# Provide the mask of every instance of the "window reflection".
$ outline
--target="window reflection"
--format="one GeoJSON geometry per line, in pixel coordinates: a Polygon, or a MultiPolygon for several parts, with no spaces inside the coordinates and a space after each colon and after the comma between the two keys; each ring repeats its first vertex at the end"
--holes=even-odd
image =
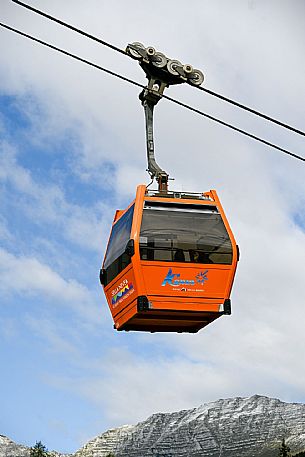
{"type": "Polygon", "coordinates": [[[211,209],[197,207],[189,210],[182,208],[178,209],[163,205],[162,207],[148,208],[144,208],[140,236],[140,254],[142,260],[150,260],[184,262],[188,262],[206,264],[210,263],[221,264],[232,264],[232,245],[224,224],[220,215],[215,208],[211,209]]]}

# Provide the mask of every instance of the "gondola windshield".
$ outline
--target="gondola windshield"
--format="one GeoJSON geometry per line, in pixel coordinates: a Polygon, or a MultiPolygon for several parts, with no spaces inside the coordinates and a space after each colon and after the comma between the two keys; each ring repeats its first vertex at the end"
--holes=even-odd
{"type": "Polygon", "coordinates": [[[126,250],[126,246],[130,238],[130,235],[133,217],[134,209],[134,205],[132,205],[126,212],[113,226],[105,258],[104,267],[106,271],[106,278],[105,282],[108,283],[118,275],[130,262],[130,255],[127,255],[125,251],[126,250]]]}
{"type": "Polygon", "coordinates": [[[176,262],[190,262],[206,264],[208,263],[221,264],[232,264],[232,245],[228,234],[220,214],[218,212],[216,207],[207,207],[203,208],[195,205],[189,206],[185,205],[177,206],[161,204],[162,205],[154,206],[147,205],[144,209],[140,237],[140,255],[142,260],[176,262]]]}

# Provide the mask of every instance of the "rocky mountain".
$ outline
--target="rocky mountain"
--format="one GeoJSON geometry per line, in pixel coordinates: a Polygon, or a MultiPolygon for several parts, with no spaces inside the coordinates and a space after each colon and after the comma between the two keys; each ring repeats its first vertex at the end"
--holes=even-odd
{"type": "MultiPolygon", "coordinates": [[[[276,457],[279,452],[279,447],[283,437],[294,453],[305,450],[305,404],[285,403],[275,399],[256,395],[248,398],[238,398],[222,399],[193,409],[170,413],[162,413],[154,414],[146,420],[133,426],[125,426],[110,430],[90,441],[73,455],[76,457],[106,457],[110,452],[117,457],[249,457],[276,457]]],[[[0,436],[0,457],[28,457],[25,447],[16,445],[7,438],[0,436]]]]}
{"type": "Polygon", "coordinates": [[[28,457],[29,455],[29,450],[27,447],[20,445],[14,443],[13,441],[6,437],[2,435],[0,435],[0,457],[28,457]]]}

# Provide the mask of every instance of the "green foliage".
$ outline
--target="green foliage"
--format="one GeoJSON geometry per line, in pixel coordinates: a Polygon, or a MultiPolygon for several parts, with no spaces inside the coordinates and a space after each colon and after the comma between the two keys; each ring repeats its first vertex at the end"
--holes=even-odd
{"type": "Polygon", "coordinates": [[[281,445],[279,449],[279,457],[291,457],[290,451],[290,447],[285,443],[285,439],[283,438],[281,445]]]}
{"type": "Polygon", "coordinates": [[[35,446],[31,447],[30,450],[30,457],[48,457],[49,455],[49,454],[46,447],[43,445],[41,441],[37,441],[39,442],[36,442],[35,446]]]}
{"type": "Polygon", "coordinates": [[[107,457],[115,457],[115,454],[111,453],[110,453],[105,456],[107,457]]]}
{"type": "Polygon", "coordinates": [[[294,455],[291,457],[305,457],[305,451],[303,451],[296,454],[292,454],[294,455]]]}

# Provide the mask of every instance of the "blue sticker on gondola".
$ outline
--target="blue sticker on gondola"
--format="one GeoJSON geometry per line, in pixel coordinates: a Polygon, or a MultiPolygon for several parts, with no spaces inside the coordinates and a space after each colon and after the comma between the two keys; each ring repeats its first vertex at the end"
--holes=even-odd
{"type": "Polygon", "coordinates": [[[181,278],[181,274],[179,273],[173,273],[173,272],[172,268],[169,268],[168,272],[162,283],[162,286],[170,285],[173,286],[177,286],[184,285],[193,286],[197,284],[204,284],[208,279],[208,270],[198,272],[195,277],[194,279],[187,279],[181,278]]]}

